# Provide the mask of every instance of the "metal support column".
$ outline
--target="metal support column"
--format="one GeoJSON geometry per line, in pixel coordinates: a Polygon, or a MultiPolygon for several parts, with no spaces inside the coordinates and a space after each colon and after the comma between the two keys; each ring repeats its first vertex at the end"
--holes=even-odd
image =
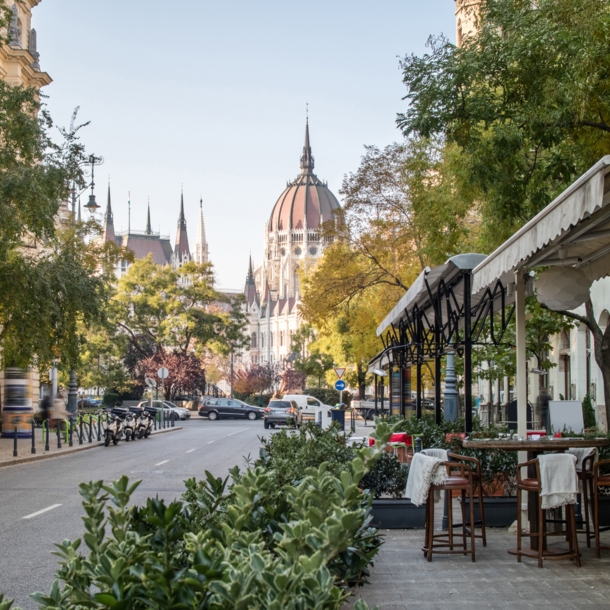
{"type": "Polygon", "coordinates": [[[471,313],[471,272],[465,270],[463,278],[463,296],[464,318],[464,392],[465,402],[464,406],[465,424],[465,432],[469,434],[472,430],[472,362],[471,313]]]}
{"type": "Polygon", "coordinates": [[[526,343],[525,310],[525,283],[521,275],[518,271],[515,275],[515,310],[516,332],[516,360],[515,391],[517,402],[517,431],[518,435],[525,439],[527,434],[527,366],[526,343]]]}
{"type": "Polygon", "coordinates": [[[416,415],[417,419],[422,419],[422,362],[423,358],[422,339],[422,327],[421,318],[418,318],[416,324],[417,348],[416,379],[416,415]]]}

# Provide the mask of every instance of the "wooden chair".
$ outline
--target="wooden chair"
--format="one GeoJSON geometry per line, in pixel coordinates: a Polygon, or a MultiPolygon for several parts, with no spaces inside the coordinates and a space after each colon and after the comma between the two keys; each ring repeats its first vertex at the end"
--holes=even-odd
{"type": "Polygon", "coordinates": [[[482,473],[480,462],[479,460],[473,457],[456,454],[448,451],[448,456],[450,460],[461,461],[466,462],[471,469],[471,474],[474,488],[474,492],[478,498],[479,502],[479,512],[480,520],[475,521],[475,525],[481,525],[481,534],[475,534],[475,538],[481,538],[484,547],[486,547],[486,529],[484,507],[482,473]]]}
{"type": "Polygon", "coordinates": [[[566,536],[569,547],[568,552],[559,554],[553,556],[547,555],[547,558],[560,559],[574,559],[577,567],[581,567],[580,556],[576,532],[575,511],[573,503],[566,505],[566,530],[547,532],[545,526],[545,512],[542,508],[540,469],[538,458],[517,465],[517,559],[520,563],[523,555],[532,557],[537,556],[539,569],[543,566],[544,549],[546,538],[552,536],[566,536]],[[537,536],[537,551],[535,555],[530,551],[523,551],[522,546],[522,509],[522,495],[524,491],[530,493],[537,493],[538,528],[538,532],[532,532],[524,535],[531,538],[537,536]],[[521,468],[535,467],[535,476],[522,479],[521,468]]]}
{"type": "Polygon", "coordinates": [[[599,492],[600,488],[610,487],[610,474],[600,474],[600,467],[610,465],[610,460],[601,460],[594,465],[593,470],[593,494],[592,498],[593,506],[594,530],[595,546],[597,559],[601,557],[601,549],[610,549],[610,546],[602,546],[600,543],[600,532],[602,532],[610,530],[610,526],[606,526],[600,527],[599,522],[599,492]]]}
{"type": "Polygon", "coordinates": [[[443,462],[438,466],[447,468],[447,479],[443,485],[430,485],[426,507],[426,517],[424,554],[430,563],[433,553],[446,554],[470,554],[473,562],[475,561],[474,507],[474,485],[472,471],[469,466],[455,462],[443,462]],[[436,491],[444,491],[449,494],[448,507],[448,534],[434,534],[434,495],[436,491]],[[453,527],[453,514],[451,498],[453,491],[460,491],[462,499],[462,528],[461,543],[454,540],[453,527]],[[466,496],[470,499],[469,521],[470,533],[470,549],[467,544],[467,529],[465,505],[466,496]],[[459,549],[453,548],[459,545],[459,549]]]}
{"type": "Polygon", "coordinates": [[[582,467],[576,471],[582,490],[581,496],[582,500],[582,519],[584,526],[584,530],[576,530],[580,533],[585,533],[587,547],[591,547],[591,539],[595,537],[595,534],[591,532],[590,521],[590,505],[593,501],[594,497],[594,464],[595,454],[591,455],[582,460],[582,467]]]}

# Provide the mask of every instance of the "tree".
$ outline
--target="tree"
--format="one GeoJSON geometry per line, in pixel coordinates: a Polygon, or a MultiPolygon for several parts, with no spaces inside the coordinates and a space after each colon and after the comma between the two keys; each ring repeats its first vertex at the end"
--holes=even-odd
{"type": "Polygon", "coordinates": [[[440,137],[460,147],[462,166],[468,181],[477,193],[483,224],[483,241],[490,250],[500,244],[602,156],[610,151],[610,6],[606,0],[488,0],[482,4],[477,34],[458,48],[441,36],[429,40],[430,52],[421,57],[409,56],[401,62],[409,107],[397,119],[404,134],[420,137],[440,137]]]}
{"type": "Polygon", "coordinates": [[[195,350],[201,355],[202,351],[213,347],[217,350],[230,350],[247,341],[243,332],[244,318],[238,302],[214,290],[211,265],[190,262],[176,269],[168,266],[157,266],[149,255],[146,259],[135,261],[120,280],[117,292],[111,303],[110,315],[113,322],[126,336],[131,349],[143,358],[150,356],[151,346],[155,353],[165,349],[185,354],[195,350]]]}
{"type": "Polygon", "coordinates": [[[201,360],[192,353],[177,352],[167,352],[159,349],[154,355],[139,362],[136,371],[138,379],[143,386],[145,377],[156,379],[159,368],[164,367],[168,369],[169,375],[163,382],[165,394],[164,398],[171,401],[181,394],[190,394],[196,391],[204,392],[206,382],[205,372],[201,360]]]}
{"type": "Polygon", "coordinates": [[[248,367],[237,371],[234,374],[235,379],[234,388],[239,393],[247,396],[257,394],[261,394],[272,391],[279,381],[280,378],[277,366],[270,364],[263,365],[253,364],[248,367]]]}
{"type": "MultiPolygon", "coordinates": [[[[544,207],[610,149],[610,4],[604,0],[488,0],[482,6],[478,34],[458,49],[440,36],[429,41],[431,51],[422,57],[410,56],[402,64],[409,108],[397,117],[404,134],[420,137],[442,137],[460,147],[464,171],[476,194],[482,221],[482,242],[489,249],[495,248],[544,207]]],[[[585,314],[559,312],[586,325],[593,334],[595,357],[603,376],[606,407],[610,422],[610,326],[603,332],[596,319],[590,299],[585,305],[585,314]]]]}
{"type": "MultiPolygon", "coordinates": [[[[292,336],[291,349],[293,354],[296,356],[293,362],[293,369],[303,374],[304,378],[311,377],[315,378],[319,388],[327,370],[333,369],[333,358],[328,354],[321,352],[318,345],[315,342],[317,338],[316,334],[311,325],[304,323],[292,336]]],[[[294,380],[298,379],[295,375],[294,380]]]]}
{"type": "Polygon", "coordinates": [[[0,337],[3,366],[27,366],[35,363],[43,370],[56,358],[64,368],[74,368],[78,362],[82,337],[78,332],[79,322],[91,323],[100,318],[103,303],[107,296],[109,273],[116,259],[117,249],[111,245],[99,247],[94,243],[85,243],[84,238],[99,229],[95,223],[60,223],[60,205],[66,201],[72,185],[82,186],[84,182],[81,168],[85,157],[78,133],[82,126],[61,131],[61,143],[54,143],[49,134],[53,123],[40,104],[35,90],[11,86],[0,80],[0,237],[0,337]]]}

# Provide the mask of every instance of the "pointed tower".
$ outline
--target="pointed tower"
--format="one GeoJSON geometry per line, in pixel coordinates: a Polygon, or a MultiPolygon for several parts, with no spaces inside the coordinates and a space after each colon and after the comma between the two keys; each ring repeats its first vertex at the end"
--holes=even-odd
{"type": "Polygon", "coordinates": [[[251,255],[249,261],[249,265],[244,291],[244,293],[248,307],[250,307],[253,303],[257,301],[257,293],[253,269],[252,259],[251,255]]]}
{"type": "Polygon", "coordinates": [[[306,127],[305,142],[303,150],[303,155],[301,156],[300,165],[302,172],[302,174],[307,175],[313,174],[314,164],[314,157],[313,159],[310,143],[309,131],[308,116],[306,122],[306,127]]]}
{"type": "Polygon", "coordinates": [[[152,235],[151,219],[150,212],[150,202],[148,202],[147,221],[145,233],[148,235],[152,235]]]}
{"type": "Polygon", "coordinates": [[[107,206],[106,211],[104,217],[104,229],[103,238],[104,242],[115,241],[115,234],[113,220],[113,215],[111,205],[111,197],[110,184],[108,184],[107,206]]]}
{"type": "Polygon", "coordinates": [[[183,191],[181,194],[181,200],[180,213],[178,221],[175,245],[174,253],[177,263],[180,264],[191,258],[190,257],[190,253],[187,230],[186,221],[184,211],[184,202],[183,191]]]}
{"type": "Polygon", "coordinates": [[[198,221],[197,238],[194,257],[195,262],[201,264],[209,262],[209,258],[208,245],[206,237],[204,219],[202,207],[202,197],[200,200],[200,212],[198,221]]]}

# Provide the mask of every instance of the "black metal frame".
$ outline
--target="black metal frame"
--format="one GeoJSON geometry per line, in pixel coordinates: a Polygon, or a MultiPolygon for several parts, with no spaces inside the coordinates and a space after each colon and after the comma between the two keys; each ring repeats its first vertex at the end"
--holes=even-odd
{"type": "Polygon", "coordinates": [[[422,367],[425,362],[433,360],[435,364],[435,419],[438,424],[441,420],[441,385],[440,380],[441,358],[447,351],[454,350],[464,358],[465,431],[472,431],[472,350],[474,346],[491,345],[498,346],[502,341],[514,313],[515,304],[507,305],[506,288],[499,279],[494,286],[486,289],[474,307],[471,293],[472,271],[464,270],[448,283],[442,278],[434,291],[426,280],[425,284],[429,299],[421,306],[415,305],[410,309],[405,309],[403,317],[397,325],[392,324],[380,337],[384,348],[373,360],[377,360],[392,352],[394,364],[401,369],[401,415],[405,416],[405,398],[403,394],[403,369],[412,366],[416,367],[416,417],[422,418],[422,367]],[[463,300],[461,304],[455,290],[459,285],[463,286],[463,300]]]}

